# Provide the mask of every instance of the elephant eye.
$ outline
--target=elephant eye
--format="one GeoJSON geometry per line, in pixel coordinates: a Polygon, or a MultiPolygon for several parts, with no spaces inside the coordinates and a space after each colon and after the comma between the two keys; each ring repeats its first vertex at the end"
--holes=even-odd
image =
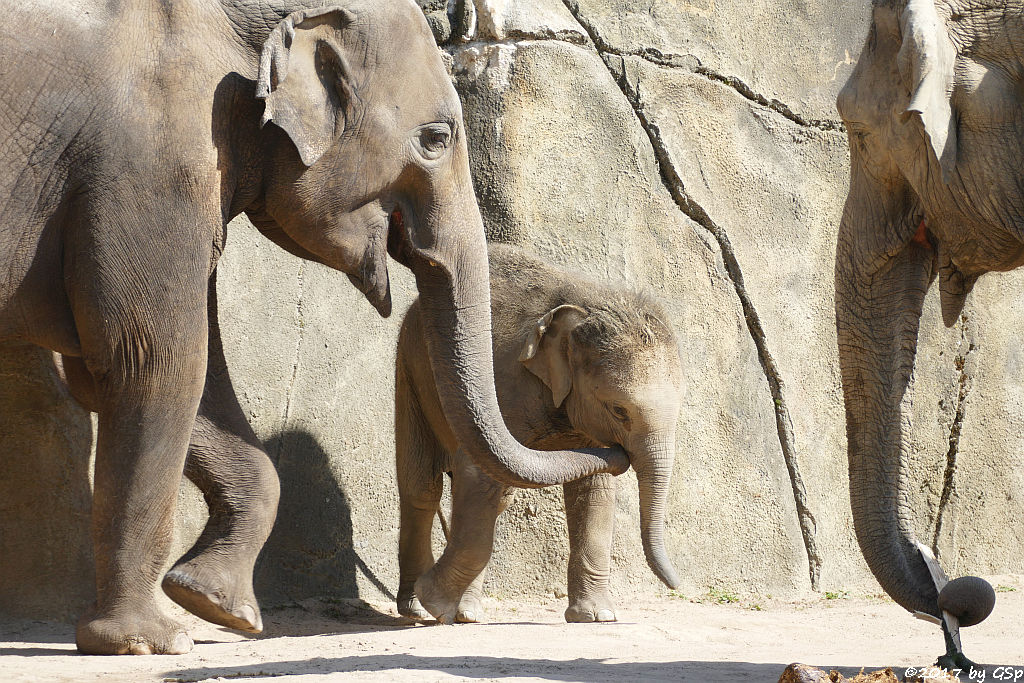
{"type": "Polygon", "coordinates": [[[625,424],[628,424],[630,420],[629,414],[627,410],[621,406],[616,404],[613,404],[607,407],[609,411],[616,420],[625,424]]]}
{"type": "Polygon", "coordinates": [[[447,150],[451,144],[453,135],[450,125],[446,123],[432,123],[420,128],[417,144],[419,152],[425,159],[433,161],[441,157],[447,150]]]}

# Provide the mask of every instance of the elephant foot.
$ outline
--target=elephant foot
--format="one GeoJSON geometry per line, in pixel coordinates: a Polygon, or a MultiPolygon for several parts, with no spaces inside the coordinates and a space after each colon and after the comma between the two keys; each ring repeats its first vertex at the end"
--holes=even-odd
{"type": "Polygon", "coordinates": [[[478,596],[466,594],[461,598],[455,618],[456,623],[477,623],[481,621],[483,616],[483,610],[478,596]]]}
{"type": "Polygon", "coordinates": [[[202,555],[180,563],[167,573],[162,582],[163,591],[175,602],[190,612],[211,623],[251,633],[260,633],[263,629],[262,619],[252,585],[252,573],[249,563],[240,563],[241,569],[230,570],[223,567],[224,561],[210,559],[208,555],[202,555]]]}
{"type": "Polygon", "coordinates": [[[422,576],[416,581],[415,592],[422,606],[439,622],[443,624],[456,624],[463,590],[446,589],[436,577],[436,564],[435,567],[422,576]]]}
{"type": "Polygon", "coordinates": [[[116,611],[105,614],[88,614],[80,620],[76,629],[76,646],[82,654],[111,655],[186,654],[193,649],[193,641],[181,625],[163,614],[154,604],[147,609],[137,612],[116,611]]]}
{"type": "Polygon", "coordinates": [[[564,614],[566,622],[573,623],[613,622],[617,619],[611,599],[606,594],[598,597],[570,598],[570,603],[564,614]]]}
{"type": "Polygon", "coordinates": [[[399,590],[396,602],[398,613],[402,616],[415,621],[430,621],[434,618],[423,607],[411,588],[407,590],[399,590]]]}

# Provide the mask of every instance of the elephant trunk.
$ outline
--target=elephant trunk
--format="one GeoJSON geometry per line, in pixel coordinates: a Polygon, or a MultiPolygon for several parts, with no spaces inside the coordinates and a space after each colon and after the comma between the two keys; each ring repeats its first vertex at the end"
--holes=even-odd
{"type": "Polygon", "coordinates": [[[674,463],[675,434],[671,431],[647,436],[636,448],[629,448],[630,459],[638,480],[642,544],[647,562],[652,571],[670,588],[676,588],[679,583],[677,573],[667,553],[664,542],[665,514],[669,484],[674,463]]]}
{"type": "Polygon", "coordinates": [[[923,301],[932,278],[933,252],[926,239],[915,239],[914,219],[900,204],[885,206],[898,200],[873,183],[855,166],[849,195],[840,228],[835,271],[837,336],[846,414],[851,505],[856,536],[868,566],[885,591],[902,607],[940,617],[937,591],[912,528],[909,495],[908,449],[901,405],[913,371],[923,301]]]}
{"type": "Polygon", "coordinates": [[[511,436],[500,414],[494,384],[491,333],[490,292],[487,253],[483,227],[468,171],[468,155],[464,139],[460,139],[454,162],[452,185],[435,194],[424,207],[402,207],[412,220],[401,249],[401,259],[413,270],[419,291],[425,337],[442,408],[460,446],[485,473],[508,486],[537,487],[560,484],[598,473],[620,473],[628,468],[628,461],[622,449],[593,449],[577,451],[538,452],[523,447],[511,436]]]}
{"type": "Polygon", "coordinates": [[[868,566],[886,593],[907,610],[941,617],[944,610],[956,616],[963,627],[984,621],[994,606],[995,593],[989,583],[977,577],[963,577],[947,583],[939,592],[911,525],[908,450],[901,405],[913,371],[923,301],[935,274],[935,253],[921,217],[905,205],[910,189],[902,182],[883,183],[877,173],[868,175],[858,163],[858,154],[852,151],[853,162],[851,188],[840,227],[835,272],[837,333],[846,415],[851,504],[856,536],[868,566]],[[868,216],[881,216],[883,220],[869,221],[868,216]]]}

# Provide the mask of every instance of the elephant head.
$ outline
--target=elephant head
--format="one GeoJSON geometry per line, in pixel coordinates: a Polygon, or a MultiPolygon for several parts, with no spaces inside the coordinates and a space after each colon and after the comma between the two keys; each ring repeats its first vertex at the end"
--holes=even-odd
{"type": "Polygon", "coordinates": [[[938,274],[945,324],[953,325],[977,276],[989,270],[1006,270],[1022,263],[1020,159],[1022,155],[1021,65],[1015,45],[1024,42],[1020,14],[972,3],[876,0],[868,39],[852,76],[836,102],[848,131],[851,159],[850,188],[839,231],[835,271],[837,332],[846,411],[851,499],[856,534],[868,565],[886,592],[905,608],[939,617],[945,608],[965,626],[985,619],[995,602],[992,588],[982,581],[953,581],[940,591],[912,529],[908,485],[908,445],[901,405],[913,371],[924,296],[938,274]],[[989,31],[994,24],[1013,30],[989,31]]]}
{"type": "Polygon", "coordinates": [[[642,542],[647,562],[654,573],[670,588],[678,585],[677,575],[664,546],[665,510],[669,483],[674,463],[676,426],[680,406],[681,364],[674,332],[663,322],[665,315],[652,311],[648,301],[639,305],[633,300],[621,306],[610,300],[605,307],[588,310],[569,304],[560,305],[541,318],[527,337],[519,360],[550,389],[554,406],[563,406],[575,431],[602,445],[619,444],[625,449],[636,471],[639,488],[642,542]]]}
{"type": "Polygon", "coordinates": [[[367,2],[353,0],[342,5],[295,11],[285,16],[264,41],[259,66],[256,95],[266,103],[261,122],[262,194],[246,212],[262,232],[289,251],[345,272],[384,317],[391,311],[387,255],[413,270],[421,299],[429,351],[444,411],[460,443],[481,468],[496,479],[513,485],[532,487],[561,483],[602,471],[622,472],[629,465],[621,452],[601,450],[542,454],[524,448],[512,438],[501,419],[493,383],[487,255],[483,227],[472,185],[460,102],[421,10],[411,1],[367,2]]]}

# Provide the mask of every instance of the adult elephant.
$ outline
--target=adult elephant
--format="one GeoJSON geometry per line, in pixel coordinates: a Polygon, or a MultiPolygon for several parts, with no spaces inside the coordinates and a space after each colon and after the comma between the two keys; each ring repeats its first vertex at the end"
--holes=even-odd
{"type": "Polygon", "coordinates": [[[957,628],[984,620],[994,604],[994,594],[986,582],[969,576],[949,583],[929,551],[917,541],[912,529],[907,476],[907,444],[901,402],[913,370],[919,321],[925,294],[938,274],[943,316],[947,325],[953,325],[975,280],[985,272],[1010,270],[1024,263],[1024,106],[1024,2],[991,3],[876,0],[869,37],[851,78],[836,103],[848,130],[851,153],[851,184],[839,234],[835,274],[837,331],[846,411],[852,507],[856,534],[868,564],[885,590],[904,608],[942,619],[947,638],[947,661],[962,661],[957,628]]]}
{"type": "MultiPolygon", "coordinates": [[[[501,420],[493,388],[486,253],[482,226],[471,183],[460,105],[422,14],[411,0],[322,6],[322,0],[147,0],[58,2],[1,0],[0,22],[0,341],[31,342],[59,353],[76,396],[85,396],[99,415],[92,526],[98,593],[95,608],[78,623],[76,643],[86,653],[180,653],[191,649],[191,639],[160,610],[154,595],[169,548],[176,493],[204,385],[207,363],[208,285],[231,218],[244,211],[266,236],[295,254],[343,270],[383,316],[390,312],[387,254],[413,270],[424,307],[431,359],[446,413],[463,446],[483,469],[500,480],[526,486],[556,484],[599,472],[622,471],[628,463],[620,451],[561,452],[557,457],[526,450],[512,439],[501,420]]],[[[257,448],[238,448],[225,454],[194,449],[190,475],[248,493],[264,492],[276,503],[276,479],[265,472],[252,483],[230,481],[266,467],[257,448]]],[[[232,602],[232,586],[205,587],[201,551],[176,582],[193,591],[190,607],[202,614],[232,602]]],[[[245,548],[223,550],[243,558],[266,539],[250,537],[245,548]]]]}

